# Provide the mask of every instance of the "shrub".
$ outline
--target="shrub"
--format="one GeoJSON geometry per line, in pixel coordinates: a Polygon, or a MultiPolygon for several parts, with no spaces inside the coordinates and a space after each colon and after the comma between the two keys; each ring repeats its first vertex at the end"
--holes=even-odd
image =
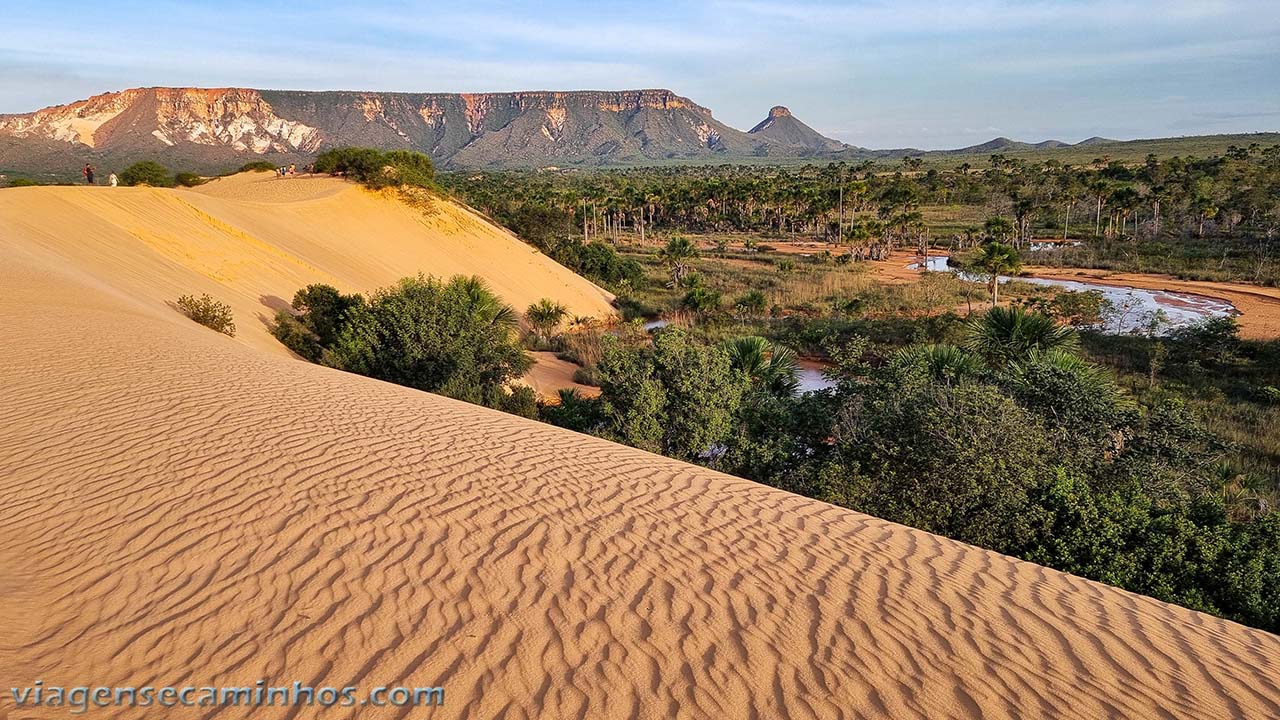
{"type": "Polygon", "coordinates": [[[227,304],[216,300],[207,294],[203,294],[198,298],[188,295],[181,296],[177,301],[178,308],[194,321],[218,332],[234,337],[236,331],[231,307],[227,304]]]}
{"type": "Polygon", "coordinates": [[[23,187],[38,186],[42,184],[40,182],[27,178],[14,178],[8,182],[8,187],[23,187]]]}
{"type": "Polygon", "coordinates": [[[289,309],[280,309],[277,313],[271,332],[279,341],[296,354],[312,362],[319,362],[322,355],[323,349],[316,339],[315,334],[308,329],[304,319],[296,316],[289,309]]]}
{"type": "Polygon", "coordinates": [[[174,181],[167,169],[158,163],[149,160],[133,164],[120,173],[119,180],[122,185],[129,186],[145,185],[152,187],[173,187],[174,181]]]}
{"type": "Polygon", "coordinates": [[[524,373],[533,364],[518,342],[515,312],[492,294],[478,278],[455,277],[447,282],[422,276],[403,280],[395,286],[376,292],[370,300],[350,310],[325,361],[337,368],[478,404],[497,407],[504,384],[524,373]]]}
{"type": "Polygon", "coordinates": [[[595,366],[578,367],[574,372],[573,377],[573,381],[579,384],[596,387],[600,386],[599,374],[595,366]]]}
{"type": "Polygon", "coordinates": [[[643,267],[633,259],[621,257],[612,246],[598,240],[585,244],[579,241],[568,242],[559,246],[553,256],[558,262],[587,277],[604,283],[616,283],[627,281],[633,284],[637,283],[643,278],[643,267]]]}
{"type": "Polygon", "coordinates": [[[187,187],[194,187],[205,183],[206,181],[203,177],[194,173],[184,171],[176,174],[174,181],[178,186],[187,187]]]}
{"type": "Polygon", "coordinates": [[[431,188],[434,183],[434,171],[430,158],[419,152],[399,150],[385,153],[373,148],[345,147],[327,151],[318,156],[315,163],[315,171],[320,173],[341,174],[374,189],[404,185],[431,188]]]}
{"type": "Polygon", "coordinates": [[[586,398],[578,394],[577,389],[560,389],[558,404],[549,404],[541,407],[540,418],[548,423],[580,432],[588,432],[596,428],[601,423],[600,408],[600,400],[593,398],[586,398]]]}
{"type": "Polygon", "coordinates": [[[434,182],[434,167],[429,157],[423,153],[404,150],[393,150],[384,154],[383,159],[386,166],[394,169],[399,184],[420,187],[431,187],[434,182]]]}
{"type": "Polygon", "coordinates": [[[721,296],[719,292],[698,284],[687,292],[681,301],[681,307],[696,313],[708,313],[719,309],[721,301],[721,296]]]}
{"type": "Polygon", "coordinates": [[[1036,418],[994,387],[969,383],[954,385],[914,384],[906,387],[884,384],[865,396],[852,399],[840,415],[836,431],[839,460],[822,473],[831,494],[819,493],[819,499],[840,502],[883,518],[1003,552],[1015,551],[1032,537],[1028,492],[1055,479],[1055,471],[1049,464],[1054,452],[1036,418]]]}
{"type": "Polygon", "coordinates": [[[750,290],[739,297],[735,302],[735,307],[739,313],[747,315],[762,315],[765,311],[768,305],[767,299],[764,293],[759,290],[750,290]]]}
{"type": "Polygon", "coordinates": [[[565,306],[548,298],[544,298],[539,301],[530,305],[525,312],[525,318],[534,331],[536,338],[544,342],[549,341],[568,314],[565,306]]]}
{"type": "Polygon", "coordinates": [[[322,284],[313,284],[296,292],[292,301],[292,310],[282,309],[278,312],[272,332],[275,337],[297,354],[314,362],[322,361],[324,351],[333,346],[353,311],[364,304],[364,299],[359,295],[342,295],[336,288],[322,284]]]}
{"type": "Polygon", "coordinates": [[[600,408],[604,436],[637,447],[687,460],[692,460],[727,438],[732,428],[732,418],[749,383],[746,376],[732,368],[728,352],[722,347],[700,345],[680,330],[668,328],[659,333],[652,350],[623,347],[614,337],[607,338],[604,356],[596,368],[602,390],[600,408]]]}
{"type": "Polygon", "coordinates": [[[496,402],[491,404],[494,408],[511,414],[531,419],[538,419],[538,398],[535,392],[531,387],[524,385],[514,385],[506,391],[499,390],[496,396],[496,402]]]}

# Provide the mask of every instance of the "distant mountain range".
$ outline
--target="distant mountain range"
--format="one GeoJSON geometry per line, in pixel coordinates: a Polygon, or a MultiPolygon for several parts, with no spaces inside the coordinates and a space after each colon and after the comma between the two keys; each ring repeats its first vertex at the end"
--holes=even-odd
{"type": "Polygon", "coordinates": [[[245,89],[143,88],[108,93],[26,114],[0,115],[0,172],[56,179],[75,178],[86,161],[104,170],[118,169],[138,160],[155,159],[173,169],[209,173],[233,169],[253,160],[305,164],[326,148],[354,145],[425,152],[443,169],[644,165],[668,163],[788,162],[889,159],[915,155],[931,157],[1099,148],[1099,152],[1128,151],[1163,141],[1115,141],[1094,137],[1073,145],[1054,140],[1032,144],[1002,137],[958,150],[928,151],[914,149],[868,150],[828,138],[799,120],[784,106],[774,106],[763,120],[746,133],[716,120],[710,110],[668,90],[477,93],[306,92],[245,89]]]}
{"type": "Polygon", "coordinates": [[[902,157],[918,155],[925,156],[950,155],[978,155],[1011,152],[1076,148],[1085,148],[1097,145],[1110,145],[1133,141],[1120,141],[1095,136],[1074,144],[1056,140],[1050,140],[1034,143],[1023,142],[1004,137],[999,137],[983,143],[951,150],[922,150],[914,148],[900,148],[888,150],[868,150],[863,152],[875,157],[902,157]]]}
{"type": "Polygon", "coordinates": [[[209,172],[264,158],[279,163],[304,162],[326,148],[353,145],[426,152],[442,167],[467,168],[619,165],[679,160],[708,161],[769,157],[790,158],[848,150],[848,145],[820,135],[779,106],[750,133],[734,129],[716,120],[708,109],[666,90],[483,93],[479,94],[273,91],[248,89],[143,88],[110,93],[26,114],[0,115],[0,168],[68,172],[89,161],[107,168],[150,157],[173,167],[209,172]]]}

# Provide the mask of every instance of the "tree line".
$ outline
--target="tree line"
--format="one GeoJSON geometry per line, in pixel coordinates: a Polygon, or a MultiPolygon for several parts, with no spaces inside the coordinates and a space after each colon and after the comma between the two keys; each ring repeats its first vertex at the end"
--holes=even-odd
{"type": "Polygon", "coordinates": [[[1255,144],[1210,158],[1148,157],[1144,163],[1126,164],[1102,158],[1078,167],[1051,160],[1035,163],[994,154],[985,167],[923,168],[921,162],[888,172],[872,163],[811,165],[798,168],[747,166],[652,168],[589,172],[470,172],[441,175],[441,186],[541,247],[555,248],[558,243],[616,242],[625,236],[643,239],[656,232],[733,232],[807,236],[845,244],[856,258],[875,259],[886,246],[931,243],[967,248],[982,240],[1006,241],[1023,250],[1036,238],[1125,240],[1132,241],[1225,238],[1251,243],[1242,252],[1270,254],[1280,226],[1280,146],[1262,147],[1255,144]],[[994,221],[941,231],[928,221],[921,208],[947,205],[975,206],[994,221]]]}

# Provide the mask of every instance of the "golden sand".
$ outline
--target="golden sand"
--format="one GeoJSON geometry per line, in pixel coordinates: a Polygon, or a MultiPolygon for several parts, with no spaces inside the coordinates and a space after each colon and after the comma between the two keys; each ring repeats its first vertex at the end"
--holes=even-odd
{"type": "MultiPolygon", "coordinates": [[[[98,708],[93,717],[842,718],[1272,718],[1280,716],[1280,637],[736,478],[553,427],[288,358],[242,319],[262,306],[258,296],[330,277],[354,290],[402,276],[406,259],[433,257],[458,268],[507,263],[493,285],[505,294],[550,292],[520,274],[546,261],[516,246],[499,253],[479,247],[482,230],[451,245],[416,216],[354,188],[302,202],[351,206],[385,231],[370,238],[329,210],[334,227],[302,223],[298,207],[257,214],[242,201],[193,192],[39,188],[0,192],[0,675],[2,684],[245,685],[255,681],[446,687],[446,706],[432,710],[349,708],[318,713],[268,709],[156,713],[98,708]],[[195,325],[163,303],[195,288],[233,298],[245,329],[235,340],[195,325]]],[[[590,286],[550,272],[588,308],[601,301],[590,286]]],[[[61,717],[65,712],[16,710],[5,695],[0,718],[61,717]]]]}

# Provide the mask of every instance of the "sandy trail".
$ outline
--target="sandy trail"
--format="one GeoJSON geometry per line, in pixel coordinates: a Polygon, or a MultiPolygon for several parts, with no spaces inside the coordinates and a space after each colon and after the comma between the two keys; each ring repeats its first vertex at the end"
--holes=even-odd
{"type": "Polygon", "coordinates": [[[581,384],[574,380],[574,375],[580,366],[572,362],[557,358],[555,352],[531,352],[536,364],[520,381],[532,388],[539,396],[548,401],[558,401],[560,389],[575,389],[582,397],[596,397],[601,393],[600,388],[581,384]]]}
{"type": "MultiPolygon", "coordinates": [[[[749,482],[575,433],[281,356],[199,327],[157,302],[169,289],[139,289],[167,279],[94,263],[76,235],[23,240],[0,214],[0,498],[0,685],[249,685],[255,682],[446,687],[446,706],[431,711],[353,707],[317,713],[269,709],[191,710],[147,717],[760,718],[1280,717],[1280,637],[749,482]]],[[[64,717],[67,710],[18,710],[0,693],[0,718],[64,717]]],[[[139,718],[138,710],[94,709],[94,717],[139,718]]]]}

